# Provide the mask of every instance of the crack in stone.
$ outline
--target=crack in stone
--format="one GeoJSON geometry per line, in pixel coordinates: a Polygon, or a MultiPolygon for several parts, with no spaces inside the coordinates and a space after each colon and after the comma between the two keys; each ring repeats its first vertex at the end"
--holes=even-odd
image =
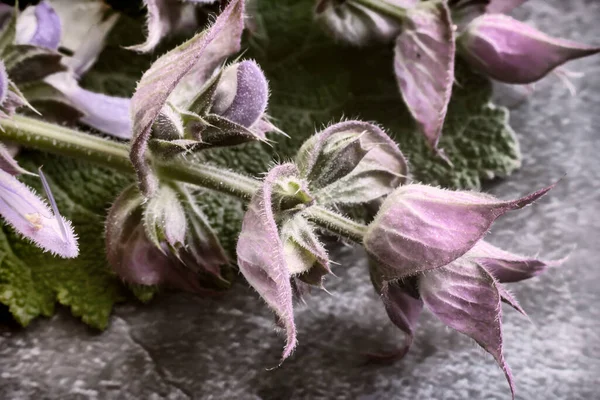
{"type": "Polygon", "coordinates": [[[142,350],[151,361],[154,369],[167,386],[169,386],[173,388],[184,396],[188,399],[193,399],[193,394],[186,389],[180,386],[169,377],[167,372],[160,368],[159,364],[156,360],[151,351],[146,348],[141,342],[134,338],[134,337],[130,331],[130,327],[128,323],[123,318],[113,315],[113,318],[120,321],[124,324],[125,331],[129,339],[137,346],[142,350]]]}

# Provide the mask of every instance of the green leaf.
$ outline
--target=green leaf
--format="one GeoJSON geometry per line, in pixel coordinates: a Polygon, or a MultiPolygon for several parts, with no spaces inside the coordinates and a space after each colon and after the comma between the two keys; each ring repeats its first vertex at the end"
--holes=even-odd
{"type": "MultiPolygon", "coordinates": [[[[401,99],[392,71],[392,50],[390,46],[359,49],[336,44],[325,35],[312,19],[313,0],[258,0],[257,33],[246,41],[250,47],[243,57],[256,59],[265,71],[271,85],[270,112],[281,129],[291,136],[287,139],[280,135],[271,138],[278,142],[274,147],[256,143],[202,153],[207,160],[259,177],[276,161],[290,160],[305,139],[327,124],[346,118],[359,118],[379,123],[397,140],[410,161],[413,175],[417,180],[448,187],[479,188],[483,179],[510,174],[520,163],[519,148],[514,133],[508,125],[506,111],[489,103],[491,88],[489,81],[473,73],[459,63],[455,88],[440,146],[454,163],[453,169],[434,156],[418,133],[401,99]]],[[[104,257],[103,219],[111,202],[131,178],[84,163],[28,152],[19,161],[30,167],[42,164],[55,192],[61,211],[72,221],[79,236],[82,256],[74,261],[57,259],[42,253],[4,227],[0,232],[0,302],[6,304],[19,322],[24,325],[39,315],[52,315],[56,301],[70,307],[73,313],[91,326],[104,328],[112,306],[131,290],[140,300],[147,301],[158,291],[153,287],[134,287],[126,290],[110,272],[104,257]]],[[[135,54],[122,47],[143,41],[143,20],[123,17],[109,38],[108,45],[95,66],[83,79],[82,84],[90,89],[114,95],[130,96],[145,69],[172,44],[165,43],[152,56],[135,54]]],[[[244,210],[243,204],[235,199],[205,191],[201,206],[229,254],[234,250],[244,210]]]]}

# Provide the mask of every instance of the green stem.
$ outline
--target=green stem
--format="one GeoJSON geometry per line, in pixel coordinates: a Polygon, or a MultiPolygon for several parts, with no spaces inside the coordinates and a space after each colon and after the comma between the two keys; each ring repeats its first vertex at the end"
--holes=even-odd
{"type": "MultiPolygon", "coordinates": [[[[16,114],[10,119],[0,119],[0,140],[13,142],[19,145],[95,163],[124,172],[134,173],[129,157],[129,149],[127,144],[105,139],[71,129],[16,114]]],[[[152,164],[161,176],[213,190],[248,201],[260,187],[261,182],[253,178],[228,170],[206,164],[180,161],[162,161],[158,159],[151,159],[152,164]]],[[[336,234],[360,243],[367,227],[320,206],[312,206],[307,211],[307,217],[318,225],[336,234]]]]}
{"type": "Polygon", "coordinates": [[[397,19],[401,22],[405,20],[406,16],[406,12],[405,9],[390,4],[383,0],[351,0],[358,4],[362,5],[375,11],[377,11],[390,17],[397,19]]]}
{"type": "Polygon", "coordinates": [[[310,220],[322,227],[334,233],[354,241],[360,244],[362,241],[367,229],[367,226],[356,222],[325,208],[318,206],[312,206],[306,210],[305,214],[308,218],[310,220]]]}

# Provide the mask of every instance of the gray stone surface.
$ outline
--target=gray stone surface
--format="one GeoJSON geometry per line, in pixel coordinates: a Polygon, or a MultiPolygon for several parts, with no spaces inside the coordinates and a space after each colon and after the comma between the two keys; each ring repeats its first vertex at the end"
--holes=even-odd
{"type": "MultiPolygon", "coordinates": [[[[275,370],[284,340],[274,332],[272,316],[255,294],[241,282],[222,300],[199,299],[188,295],[165,295],[148,306],[130,305],[118,307],[106,333],[94,333],[63,311],[50,320],[37,320],[27,331],[0,326],[0,399],[305,399],[309,398],[390,399],[510,399],[508,387],[501,372],[491,358],[468,338],[446,328],[427,312],[421,319],[413,349],[404,360],[390,366],[363,366],[361,352],[392,349],[401,342],[401,334],[391,325],[369,283],[363,253],[348,248],[337,251],[334,259],[342,264],[327,285],[331,294],[317,293],[296,311],[300,345],[292,358],[275,370]]],[[[495,226],[489,240],[508,249],[525,253],[541,253],[550,258],[572,253],[567,263],[541,277],[510,287],[529,314],[531,321],[507,308],[504,317],[505,353],[516,377],[517,399],[600,399],[600,267],[599,263],[600,205],[600,56],[571,64],[569,68],[587,73],[585,77],[574,82],[579,92],[574,98],[555,77],[546,78],[526,101],[516,104],[512,88],[512,125],[519,134],[524,155],[523,169],[488,190],[504,198],[513,198],[566,176],[552,193],[533,206],[502,218],[495,226]]],[[[550,33],[600,45],[600,2],[595,0],[552,1],[532,0],[517,14],[550,33]]]]}

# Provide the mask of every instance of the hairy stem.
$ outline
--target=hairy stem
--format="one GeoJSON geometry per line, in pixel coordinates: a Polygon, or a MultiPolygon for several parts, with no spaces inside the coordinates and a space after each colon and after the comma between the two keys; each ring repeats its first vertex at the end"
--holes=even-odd
{"type": "MultiPolygon", "coordinates": [[[[20,115],[16,115],[9,119],[0,119],[0,140],[13,142],[19,145],[95,163],[129,173],[134,173],[129,157],[129,149],[127,144],[110,140],[20,115]]],[[[156,171],[163,177],[195,185],[236,197],[247,202],[260,187],[261,181],[229,170],[206,164],[187,162],[183,160],[173,161],[163,161],[159,159],[149,159],[156,171]]],[[[307,217],[326,230],[356,242],[361,243],[367,227],[320,206],[312,206],[307,211],[307,217]]]]}

